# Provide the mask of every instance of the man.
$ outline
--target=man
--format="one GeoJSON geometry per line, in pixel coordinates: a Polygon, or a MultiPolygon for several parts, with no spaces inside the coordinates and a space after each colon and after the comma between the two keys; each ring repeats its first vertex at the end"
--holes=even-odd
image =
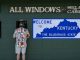
{"type": "Polygon", "coordinates": [[[20,60],[20,53],[22,53],[22,60],[25,60],[25,56],[27,44],[26,41],[28,37],[29,39],[30,35],[28,29],[24,28],[24,24],[21,22],[20,21],[19,27],[20,28],[18,28],[14,31],[13,38],[16,38],[15,51],[17,55],[17,60],[20,60]]]}

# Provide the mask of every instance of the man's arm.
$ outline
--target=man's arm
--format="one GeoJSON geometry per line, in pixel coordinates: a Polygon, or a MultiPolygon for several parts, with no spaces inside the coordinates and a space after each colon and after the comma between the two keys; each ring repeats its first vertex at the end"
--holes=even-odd
{"type": "Polygon", "coordinates": [[[16,29],[13,34],[13,38],[16,38],[16,29]]]}
{"type": "Polygon", "coordinates": [[[28,30],[27,31],[27,36],[25,37],[29,38],[30,36],[30,34],[28,30]]]}
{"type": "Polygon", "coordinates": [[[27,33],[27,38],[31,37],[30,36],[30,33],[27,33]]]}

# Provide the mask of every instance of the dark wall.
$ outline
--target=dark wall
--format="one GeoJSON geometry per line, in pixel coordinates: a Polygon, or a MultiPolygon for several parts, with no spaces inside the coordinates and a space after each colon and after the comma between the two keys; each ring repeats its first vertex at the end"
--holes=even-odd
{"type": "MultiPolygon", "coordinates": [[[[9,9],[8,11],[9,6],[17,5],[21,6],[26,5],[28,4],[26,2],[25,4],[21,3],[22,4],[15,2],[17,3],[13,3],[7,4],[9,3],[4,4],[4,3],[1,4],[0,13],[0,19],[2,23],[2,28],[1,26],[2,30],[1,28],[2,32],[2,35],[0,39],[0,60],[16,60],[15,49],[15,39],[12,38],[14,30],[15,30],[16,26],[16,21],[20,19],[26,19],[28,22],[28,28],[30,32],[31,36],[28,40],[27,43],[28,41],[28,46],[26,56],[26,60],[80,60],[80,40],[78,39],[69,39],[71,40],[67,39],[41,39],[43,40],[39,39],[33,39],[32,36],[32,19],[35,18],[80,18],[80,14],[74,14],[58,13],[26,13],[20,14],[22,13],[18,13],[12,14],[14,13],[9,13],[9,9]]],[[[57,2],[54,5],[54,3],[49,5],[48,3],[42,4],[44,3],[38,4],[31,3],[27,5],[29,6],[53,6],[60,5],[58,6],[63,5],[78,5],[74,3],[75,4],[71,3],[73,4],[70,3],[66,4],[56,4],[57,2]]]]}

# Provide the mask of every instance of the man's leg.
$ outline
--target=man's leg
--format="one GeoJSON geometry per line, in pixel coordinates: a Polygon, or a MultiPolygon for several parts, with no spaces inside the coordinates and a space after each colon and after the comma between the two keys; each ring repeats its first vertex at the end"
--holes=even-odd
{"type": "Polygon", "coordinates": [[[21,48],[17,46],[16,47],[15,51],[17,55],[16,58],[18,60],[20,60],[20,52],[21,48]]]}
{"type": "Polygon", "coordinates": [[[22,50],[22,60],[26,60],[25,59],[26,47],[23,47],[22,50]]]}
{"type": "Polygon", "coordinates": [[[25,54],[22,54],[22,60],[25,60],[25,54]]]}
{"type": "Polygon", "coordinates": [[[17,54],[17,60],[20,60],[20,54],[17,54]]]}

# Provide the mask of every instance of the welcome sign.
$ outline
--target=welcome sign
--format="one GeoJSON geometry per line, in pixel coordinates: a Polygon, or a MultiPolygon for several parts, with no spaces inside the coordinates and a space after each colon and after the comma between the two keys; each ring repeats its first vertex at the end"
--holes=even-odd
{"type": "Polygon", "coordinates": [[[33,19],[33,38],[80,38],[80,19],[33,19]]]}

